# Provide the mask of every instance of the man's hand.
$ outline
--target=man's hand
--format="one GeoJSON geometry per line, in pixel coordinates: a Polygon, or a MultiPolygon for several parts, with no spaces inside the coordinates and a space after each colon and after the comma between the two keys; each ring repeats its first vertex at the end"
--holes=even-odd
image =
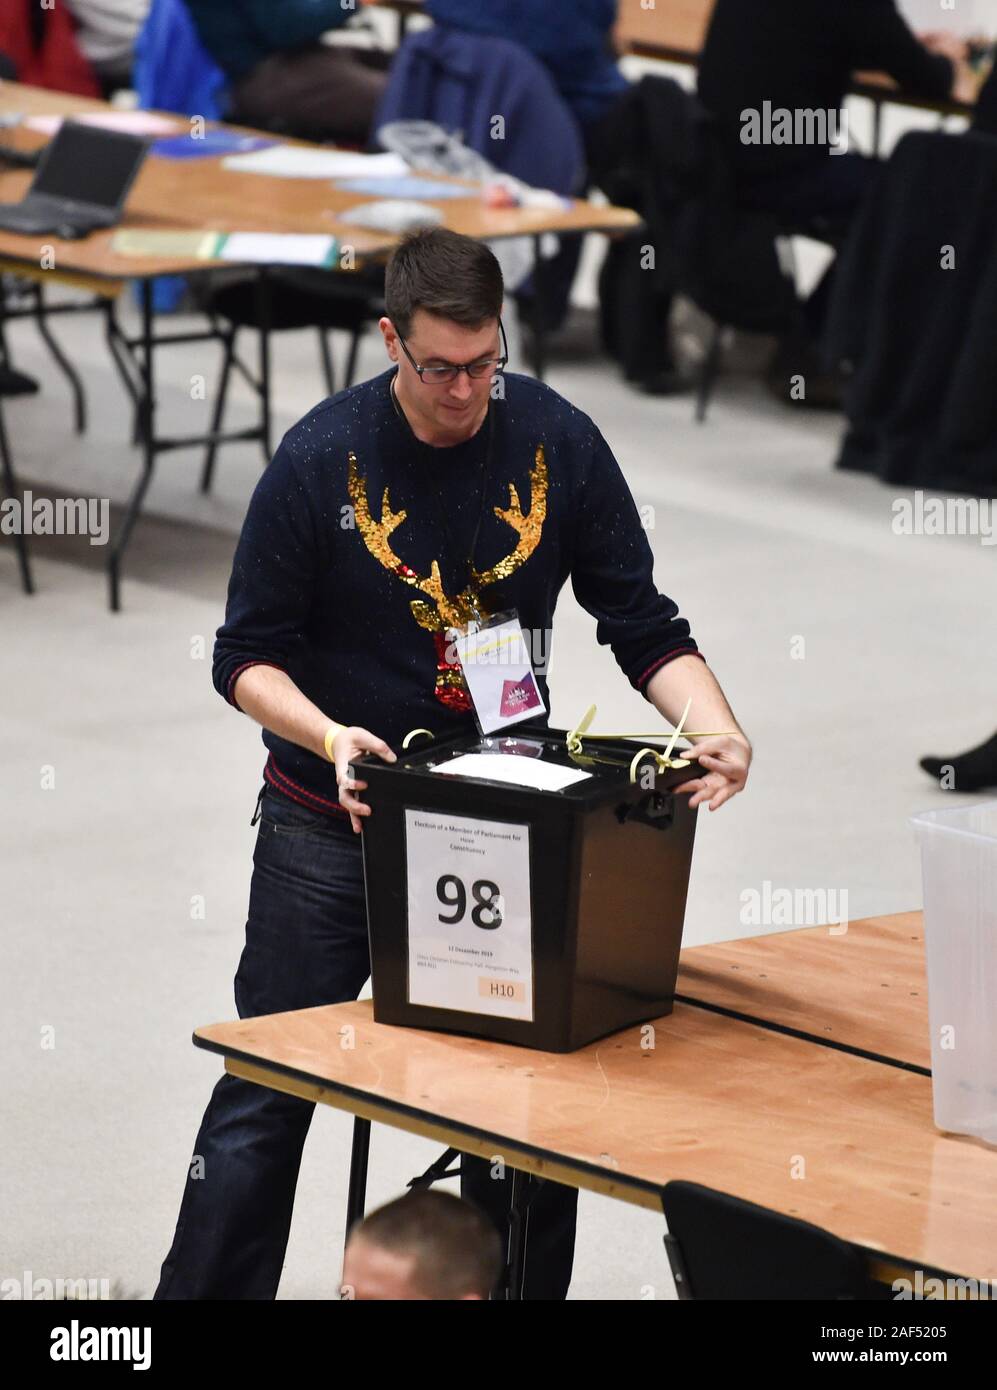
{"type": "Polygon", "coordinates": [[[368,783],[349,776],[349,763],[360,753],[375,753],[388,763],[397,761],[395,754],[384,741],[364,728],[349,725],[340,730],[336,735],[332,745],[334,755],[340,805],[350,814],[351,824],[355,833],[360,833],[362,827],[360,818],[371,814],[371,807],[357,798],[353,793],[366,790],[368,783]]]}
{"type": "Polygon", "coordinates": [[[690,754],[706,770],[703,776],[687,781],[673,789],[678,793],[691,792],[689,804],[692,809],[707,801],[710,811],[716,810],[744,788],[752,756],[751,747],[747,740],[735,735],[702,739],[696,743],[690,754]]]}
{"type": "Polygon", "coordinates": [[[697,739],[689,734],[694,746],[688,757],[699,759],[704,774],[683,783],[673,790],[691,793],[690,806],[694,808],[706,800],[714,811],[744,788],[752,754],[750,742],[737,722],[713,673],[699,656],[682,654],[669,661],[652,676],[644,692],[666,720],[676,727],[688,700],[689,710],[683,726],[691,731],[731,731],[697,739]]]}

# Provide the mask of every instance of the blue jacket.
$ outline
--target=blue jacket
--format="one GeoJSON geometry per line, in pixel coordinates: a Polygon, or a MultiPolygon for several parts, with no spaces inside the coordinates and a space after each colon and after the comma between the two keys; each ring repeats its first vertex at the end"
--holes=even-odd
{"type": "Polygon", "coordinates": [[[221,70],[204,50],[187,6],[180,0],[153,0],[148,16],[137,38],[133,79],[141,107],[176,112],[184,115],[199,114],[211,120],[222,116],[225,79],[221,70]]]}
{"type": "Polygon", "coordinates": [[[386,123],[402,119],[424,119],[461,134],[465,143],[498,168],[532,185],[567,195],[578,194],[584,179],[585,157],[579,126],[558,93],[549,74],[531,54],[517,44],[500,38],[482,38],[436,26],[406,38],[391,69],[389,84],[374,123],[375,132],[386,123]],[[502,138],[495,138],[497,116],[504,118],[502,138]]]}
{"type": "Polygon", "coordinates": [[[437,23],[478,35],[508,38],[522,45],[543,63],[581,126],[585,127],[601,118],[627,85],[611,51],[609,36],[617,14],[617,0],[485,0],[426,0],[425,8],[437,23]]]}
{"type": "Polygon", "coordinates": [[[185,0],[207,50],[231,79],[236,80],[245,75],[274,52],[293,49],[317,42],[323,33],[343,25],[357,11],[343,7],[340,0],[185,0]]]}

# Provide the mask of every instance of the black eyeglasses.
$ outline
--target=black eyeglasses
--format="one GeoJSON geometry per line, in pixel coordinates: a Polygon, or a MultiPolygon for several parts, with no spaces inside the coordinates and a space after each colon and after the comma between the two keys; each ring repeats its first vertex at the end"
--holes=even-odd
{"type": "Polygon", "coordinates": [[[454,382],[461,372],[466,372],[469,378],[476,380],[484,379],[505,368],[508,362],[508,347],[504,327],[500,317],[499,324],[503,355],[497,358],[486,359],[468,364],[449,364],[437,366],[427,366],[416,363],[411,354],[402,335],[397,335],[408,360],[424,384],[441,384],[454,382]]]}

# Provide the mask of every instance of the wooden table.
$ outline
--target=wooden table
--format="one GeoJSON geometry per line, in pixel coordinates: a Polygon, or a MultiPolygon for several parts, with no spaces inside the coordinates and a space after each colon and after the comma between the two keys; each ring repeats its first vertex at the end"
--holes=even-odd
{"type": "MultiPolygon", "coordinates": [[[[122,256],[113,249],[116,228],[73,241],[0,232],[0,267],[36,280],[39,325],[52,313],[80,307],[43,305],[43,286],[54,281],[93,291],[100,297],[108,342],[135,409],[136,435],[142,446],[142,468],[107,560],[111,609],[120,608],[120,573],[123,556],[160,452],[214,443],[259,440],[267,460],[272,452],[269,404],[269,335],[265,323],[260,335],[259,392],[262,406],[258,427],[196,436],[164,437],[156,426],[155,354],[158,347],[220,338],[218,329],[157,333],[151,280],[162,274],[204,274],[230,262],[184,258],[122,256]],[[142,318],[141,333],[130,337],[119,324],[114,303],[127,279],[138,281],[142,318]],[[42,244],[53,247],[55,268],[42,269],[39,252],[42,244]]],[[[226,169],[221,156],[187,161],[170,160],[152,156],[147,159],[131,191],[121,226],[129,229],[325,233],[354,249],[356,266],[385,258],[400,238],[341,223],[337,216],[364,198],[339,189],[328,179],[278,179],[226,169]]],[[[471,237],[493,240],[529,235],[538,244],[543,234],[578,235],[590,231],[619,234],[641,224],[633,210],[568,199],[563,209],[491,209],[483,205],[478,190],[469,188],[465,198],[429,201],[441,210],[446,226],[471,237]]],[[[106,103],[11,83],[0,84],[0,113],[69,116],[108,110],[106,103]]],[[[18,201],[30,184],[31,171],[0,172],[0,201],[18,201]]],[[[3,131],[4,142],[29,150],[43,145],[47,137],[25,126],[3,131]]],[[[77,397],[77,429],[85,423],[81,384],[63,358],[77,397]]],[[[252,266],[260,282],[264,311],[266,267],[252,266]]],[[[543,369],[542,343],[539,338],[534,362],[539,376],[543,369]]],[[[181,116],[176,118],[179,134],[190,128],[181,116]]],[[[330,272],[344,283],[350,272],[330,272]]]]}
{"type": "Polygon", "coordinates": [[[846,928],[824,926],[794,930],[684,950],[681,955],[676,995],[725,1015],[760,1023],[794,1036],[930,1076],[930,1048],[922,916],[918,911],[850,922],[846,928]]]}
{"type": "Polygon", "coordinates": [[[834,948],[821,945],[815,929],[685,951],[680,985],[685,994],[671,1015],[655,1023],[655,1048],[642,1047],[642,1031],[630,1029],[566,1056],[473,1039],[375,1024],[370,1002],[343,1004],[197,1028],[194,1043],[224,1056],[226,1070],[248,1080],[350,1112],[356,1119],[350,1221],[362,1212],[366,1154],[363,1126],[375,1120],[481,1156],[502,1155],[510,1167],[661,1211],[661,1188],[676,1178],[695,1181],[819,1225],[866,1252],[874,1276],[887,1281],[916,1268],[944,1275],[992,1279],[997,1245],[997,1153],[980,1142],[937,1132],[918,1021],[922,964],[915,914],[853,923],[834,948]],[[354,1046],[341,1045],[346,1028],[354,1046]]]}
{"type": "MultiPolygon", "coordinates": [[[[225,169],[222,156],[191,160],[170,160],[152,156],[146,161],[129,196],[121,227],[146,230],[191,230],[326,233],[356,248],[358,262],[387,255],[400,238],[355,227],[336,218],[363,198],[335,187],[331,180],[274,178],[225,169]]],[[[465,235],[490,240],[541,234],[626,231],[641,223],[632,210],[571,199],[565,209],[485,208],[477,189],[469,188],[466,199],[426,200],[441,210],[447,226],[465,235]]],[[[61,271],[118,282],[170,273],[193,273],[228,263],[179,258],[121,256],[112,249],[116,228],[70,243],[46,236],[55,247],[61,271]]],[[[108,111],[106,103],[6,82],[0,86],[0,113],[22,112],[26,115],[69,115],[108,111]]],[[[39,239],[0,231],[0,258],[37,270],[39,239]]],[[[0,172],[0,202],[20,199],[30,182],[31,171],[0,172]]],[[[24,127],[3,132],[4,142],[29,149],[45,145],[47,137],[24,127]]],[[[261,132],[211,122],[208,127],[258,136],[261,132]]],[[[183,117],[175,117],[180,135],[190,127],[183,117]]],[[[316,148],[306,142],[281,139],[281,143],[316,148]]]]}

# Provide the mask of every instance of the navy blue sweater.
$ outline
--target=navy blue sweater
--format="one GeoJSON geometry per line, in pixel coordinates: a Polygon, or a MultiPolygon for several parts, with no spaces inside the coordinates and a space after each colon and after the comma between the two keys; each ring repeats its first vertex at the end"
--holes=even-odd
{"type": "MultiPolygon", "coordinates": [[[[492,399],[487,420],[470,440],[448,448],[420,443],[391,398],[392,369],[321,403],[288,432],[253,493],[235,556],[224,623],[217,633],[213,665],[214,686],[231,703],[236,676],[255,663],[279,667],[331,719],[368,728],[397,749],[407,731],[424,726],[440,737],[475,729],[462,677],[449,660],[446,626],[466,620],[474,598],[484,614],[514,608],[533,639],[539,689],[549,710],[544,663],[557,596],[569,575],[578,602],[597,619],[597,641],[608,644],[631,684],[643,692],[653,672],[677,654],[698,652],[687,622],[652,583],[652,553],[635,503],[611,450],[592,421],[548,387],[525,375],[505,374],[505,399],[492,399]],[[473,573],[467,556],[480,518],[473,573]],[[489,481],[482,506],[482,480],[490,453],[489,481]]],[[[313,753],[264,730],[267,782],[299,802],[341,817],[333,767],[313,753]]]]}

